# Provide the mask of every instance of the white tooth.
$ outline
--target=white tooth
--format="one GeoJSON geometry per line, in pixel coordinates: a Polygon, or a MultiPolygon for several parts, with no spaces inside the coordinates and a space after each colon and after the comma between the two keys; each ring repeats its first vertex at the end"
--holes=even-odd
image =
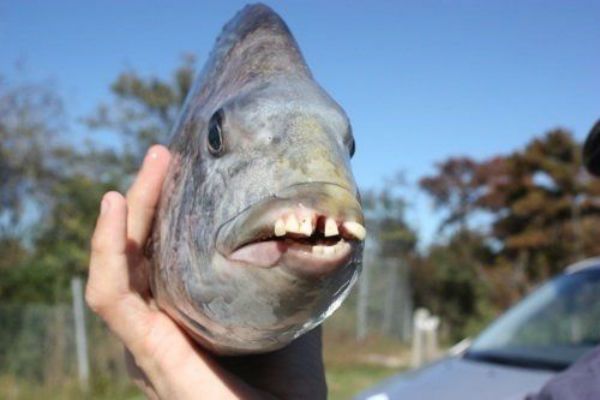
{"type": "Polygon", "coordinates": [[[343,226],[349,233],[357,239],[359,240],[363,240],[366,236],[366,230],[362,224],[352,221],[347,221],[349,222],[344,222],[343,226]]]}
{"type": "Polygon", "coordinates": [[[324,247],[320,245],[316,245],[312,247],[312,253],[318,255],[322,255],[323,253],[324,247]]]}
{"type": "Polygon", "coordinates": [[[275,222],[274,229],[274,233],[276,237],[280,237],[285,235],[286,233],[286,228],[284,220],[280,218],[275,222]]]}
{"type": "Polygon", "coordinates": [[[294,216],[293,214],[288,217],[286,221],[285,228],[287,232],[297,233],[301,233],[300,231],[300,227],[297,219],[295,215],[294,216]]]}
{"type": "Polygon", "coordinates": [[[300,228],[301,233],[302,233],[306,236],[311,236],[313,232],[312,220],[308,217],[307,217],[302,220],[302,222],[300,228]]]}
{"type": "Polygon", "coordinates": [[[334,253],[338,253],[340,249],[339,243],[337,243],[332,246],[331,247],[334,253]]]}
{"type": "Polygon", "coordinates": [[[335,251],[332,246],[324,246],[323,249],[323,254],[327,256],[332,255],[336,252],[335,251]]]}
{"type": "Polygon", "coordinates": [[[335,236],[339,234],[338,228],[336,222],[331,218],[327,218],[325,223],[324,236],[327,237],[335,236]]]}

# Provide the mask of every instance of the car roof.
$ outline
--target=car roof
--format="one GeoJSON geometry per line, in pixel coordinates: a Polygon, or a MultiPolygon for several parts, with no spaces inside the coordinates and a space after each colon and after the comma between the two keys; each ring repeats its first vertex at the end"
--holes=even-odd
{"type": "Polygon", "coordinates": [[[588,258],[570,265],[566,268],[565,273],[570,274],[582,271],[583,270],[596,269],[600,269],[600,257],[594,257],[592,258],[588,258]]]}

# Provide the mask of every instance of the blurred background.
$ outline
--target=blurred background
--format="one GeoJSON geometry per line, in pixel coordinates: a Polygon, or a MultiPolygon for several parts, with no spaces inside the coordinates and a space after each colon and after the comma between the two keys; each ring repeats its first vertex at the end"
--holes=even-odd
{"type": "MultiPolygon", "coordinates": [[[[599,115],[600,72],[600,5],[597,1],[563,2],[492,2],[458,1],[421,2],[267,1],[289,24],[317,80],[349,114],[358,147],[352,167],[364,198],[369,234],[362,278],[342,307],[325,325],[325,355],[332,398],[345,398],[379,380],[411,366],[414,311],[423,307],[438,318],[435,323],[439,352],[473,334],[541,282],[562,271],[567,264],[600,253],[600,185],[582,169],[580,152],[583,139],[599,115]]],[[[101,195],[109,189],[126,190],[149,144],[165,142],[193,78],[202,66],[221,28],[246,2],[70,1],[0,2],[0,399],[70,398],[127,399],[142,397],[126,378],[120,346],[96,317],[80,305],[81,283],[85,282],[90,238],[101,195]]]]}

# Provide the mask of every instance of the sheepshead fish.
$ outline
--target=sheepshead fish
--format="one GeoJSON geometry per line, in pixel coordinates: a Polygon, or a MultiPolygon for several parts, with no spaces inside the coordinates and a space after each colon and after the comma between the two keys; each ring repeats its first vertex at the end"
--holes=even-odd
{"type": "Polygon", "coordinates": [[[194,339],[217,354],[227,355],[257,353],[279,349],[320,323],[339,306],[356,280],[360,269],[365,230],[358,192],[350,167],[354,141],[349,120],[342,108],[316,83],[294,39],[284,21],[268,7],[260,4],[244,7],[223,29],[205,67],[191,89],[171,136],[170,147],[173,157],[164,185],[151,244],[153,259],[151,285],[157,304],[181,325],[194,339]]]}

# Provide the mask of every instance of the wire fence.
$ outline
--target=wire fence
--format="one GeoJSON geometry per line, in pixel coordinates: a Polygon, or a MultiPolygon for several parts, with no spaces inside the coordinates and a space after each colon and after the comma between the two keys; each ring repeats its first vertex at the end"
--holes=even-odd
{"type": "Polygon", "coordinates": [[[357,284],[349,297],[342,306],[326,324],[327,328],[352,336],[359,341],[373,335],[391,337],[407,343],[411,340],[413,325],[413,305],[408,264],[402,260],[396,259],[382,260],[371,257],[367,253],[364,260],[362,274],[357,284]]]}
{"type": "MultiPolygon", "coordinates": [[[[82,285],[73,281],[73,304],[0,304],[0,399],[14,400],[21,399],[78,399],[82,398],[107,399],[122,399],[143,398],[127,379],[122,346],[100,319],[84,306],[82,296],[82,285]]],[[[361,279],[339,311],[326,324],[326,331],[335,335],[342,335],[352,340],[360,341],[370,335],[393,337],[408,342],[412,331],[412,308],[407,266],[401,263],[384,263],[366,259],[361,279]]]]}
{"type": "Polygon", "coordinates": [[[93,392],[95,398],[112,398],[119,393],[134,393],[128,380],[123,357],[122,347],[97,317],[88,313],[85,319],[87,338],[87,348],[92,389],[80,380],[76,341],[74,311],[71,304],[46,305],[42,304],[27,304],[25,305],[0,305],[0,398],[10,400],[15,399],[49,399],[86,398],[88,393],[93,392]]]}

